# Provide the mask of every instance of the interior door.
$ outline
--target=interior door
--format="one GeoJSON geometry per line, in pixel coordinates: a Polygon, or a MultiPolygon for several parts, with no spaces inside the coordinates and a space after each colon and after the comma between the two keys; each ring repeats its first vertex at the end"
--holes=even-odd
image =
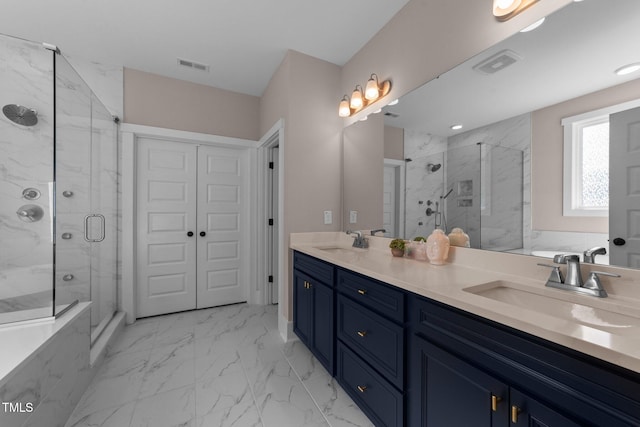
{"type": "Polygon", "coordinates": [[[610,115],[610,193],[609,210],[610,264],[616,265],[640,268],[640,108],[636,108],[610,115]]]}
{"type": "Polygon", "coordinates": [[[196,307],[196,220],[197,193],[196,188],[197,164],[196,160],[197,146],[189,144],[144,138],[139,138],[137,146],[137,283],[137,318],[192,309],[196,307]]]}
{"type": "Polygon", "coordinates": [[[198,150],[198,210],[197,262],[198,266],[197,308],[203,308],[246,301],[247,266],[248,210],[248,169],[247,150],[239,150],[227,148],[200,146],[198,150]]]}
{"type": "Polygon", "coordinates": [[[270,181],[269,185],[271,192],[270,202],[269,204],[270,216],[273,220],[273,226],[270,227],[269,243],[270,253],[268,253],[270,274],[272,280],[269,284],[269,299],[272,304],[278,304],[278,285],[279,283],[278,268],[279,259],[278,254],[279,249],[278,245],[279,227],[278,207],[279,201],[279,153],[279,147],[275,147],[269,150],[270,160],[274,166],[270,170],[270,181]]]}
{"type": "Polygon", "coordinates": [[[384,166],[383,195],[383,227],[386,231],[385,236],[398,236],[397,223],[397,196],[396,192],[397,188],[396,177],[396,166],[386,165],[384,166]]]}

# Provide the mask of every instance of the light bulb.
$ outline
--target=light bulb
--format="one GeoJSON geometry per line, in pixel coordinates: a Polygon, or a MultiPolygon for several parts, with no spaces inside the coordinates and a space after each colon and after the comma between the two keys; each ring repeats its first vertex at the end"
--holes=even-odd
{"type": "Polygon", "coordinates": [[[351,98],[350,105],[351,109],[357,110],[358,109],[362,108],[364,104],[362,93],[360,85],[356,85],[356,87],[353,92],[351,98]],[[360,89],[357,88],[360,87],[360,89]]]}
{"type": "Polygon", "coordinates": [[[494,16],[498,17],[502,17],[511,13],[515,11],[521,4],[523,0],[494,0],[493,11],[494,16]]]}
{"type": "Polygon", "coordinates": [[[379,96],[380,90],[379,85],[377,79],[377,75],[372,74],[366,85],[365,92],[365,98],[370,101],[375,101],[379,96]]]}
{"type": "Polygon", "coordinates": [[[349,117],[351,113],[349,102],[347,95],[344,95],[344,96],[339,105],[339,116],[342,117],[349,117]]]}

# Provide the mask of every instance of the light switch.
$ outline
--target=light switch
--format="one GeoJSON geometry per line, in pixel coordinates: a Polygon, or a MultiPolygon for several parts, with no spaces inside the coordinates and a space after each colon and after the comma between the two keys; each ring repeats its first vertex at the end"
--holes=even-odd
{"type": "Polygon", "coordinates": [[[324,224],[327,225],[332,224],[332,211],[324,211],[324,224]]]}
{"type": "Polygon", "coordinates": [[[349,221],[352,225],[353,224],[357,223],[357,211],[352,211],[354,210],[350,211],[349,221]]]}

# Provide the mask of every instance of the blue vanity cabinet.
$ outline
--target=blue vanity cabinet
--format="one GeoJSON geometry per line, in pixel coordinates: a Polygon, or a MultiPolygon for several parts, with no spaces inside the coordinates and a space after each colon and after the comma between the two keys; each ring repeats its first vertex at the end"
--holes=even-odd
{"type": "Polygon", "coordinates": [[[335,327],[334,266],[317,259],[298,252],[294,252],[293,289],[293,330],[300,339],[323,365],[332,376],[335,372],[335,327]]]}
{"type": "Polygon", "coordinates": [[[437,302],[413,295],[409,301],[410,321],[409,356],[407,372],[407,425],[412,427],[449,425],[477,427],[490,426],[534,426],[563,427],[640,426],[640,375],[589,356],[437,302]]]}
{"type": "Polygon", "coordinates": [[[337,303],[337,379],[342,387],[377,426],[404,426],[405,342],[405,292],[397,288],[353,272],[338,268],[336,275],[337,303]]]}

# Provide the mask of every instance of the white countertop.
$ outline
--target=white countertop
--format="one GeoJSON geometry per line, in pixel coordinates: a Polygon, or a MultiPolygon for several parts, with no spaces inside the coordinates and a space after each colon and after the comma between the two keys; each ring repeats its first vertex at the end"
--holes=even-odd
{"type": "Polygon", "coordinates": [[[623,279],[602,280],[609,294],[609,298],[598,298],[544,287],[549,270],[535,265],[544,259],[529,256],[489,252],[463,248],[452,248],[449,264],[437,266],[411,259],[393,257],[387,247],[389,239],[372,237],[369,249],[350,249],[352,239],[343,233],[297,233],[291,235],[290,248],[400,288],[565,346],[640,373],[640,322],[620,328],[606,328],[606,319],[593,318],[593,323],[582,321],[589,312],[588,306],[593,306],[611,313],[620,313],[640,319],[640,272],[633,270],[597,266],[598,270],[614,271],[623,275],[623,279]],[[575,319],[565,319],[527,308],[496,300],[469,292],[464,289],[499,280],[505,281],[524,291],[532,290],[537,295],[576,303],[575,319]],[[349,249],[336,251],[321,249],[338,247],[349,249]]]}

